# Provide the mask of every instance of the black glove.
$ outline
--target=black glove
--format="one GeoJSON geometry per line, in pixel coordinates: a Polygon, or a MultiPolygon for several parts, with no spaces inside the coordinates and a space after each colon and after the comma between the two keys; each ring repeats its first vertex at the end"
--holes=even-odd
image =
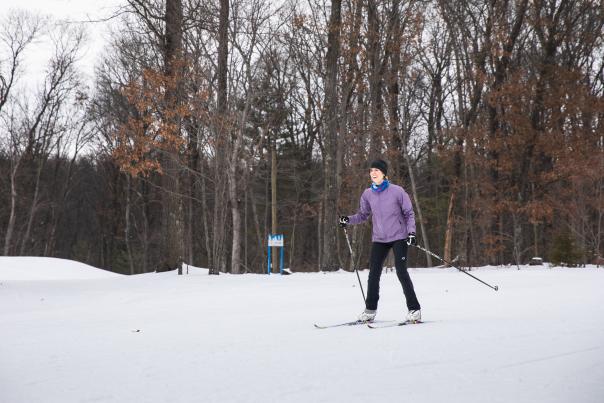
{"type": "Polygon", "coordinates": [[[414,232],[410,232],[407,239],[407,245],[410,246],[416,246],[417,244],[416,234],[414,232]]]}
{"type": "Polygon", "coordinates": [[[349,217],[347,216],[340,216],[339,219],[339,224],[342,228],[346,228],[349,222],[349,217]]]}

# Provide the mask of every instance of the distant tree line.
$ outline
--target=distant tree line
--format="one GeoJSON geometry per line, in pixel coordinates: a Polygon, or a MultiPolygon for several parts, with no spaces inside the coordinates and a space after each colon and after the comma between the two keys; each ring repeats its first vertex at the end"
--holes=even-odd
{"type": "MultiPolygon", "coordinates": [[[[115,13],[111,43],[98,63],[93,88],[84,85],[78,72],[78,56],[85,42],[82,29],[73,24],[55,25],[43,17],[13,10],[0,23],[0,244],[4,255],[40,255],[73,259],[128,274],[181,268],[182,262],[210,268],[210,273],[266,272],[267,235],[275,230],[285,235],[285,266],[297,272],[367,266],[371,225],[354,226],[349,232],[357,260],[352,263],[336,215],[355,213],[361,191],[369,185],[368,161],[379,156],[390,162],[389,179],[405,187],[414,202],[420,244],[463,265],[525,263],[534,256],[572,265],[599,260],[604,253],[604,2],[577,0],[454,0],[311,0],[307,2],[258,0],[129,0],[115,13]],[[24,53],[40,37],[49,38],[55,48],[37,90],[23,89],[24,53]]],[[[437,265],[428,256],[413,252],[411,262],[415,266],[437,265]]]]}

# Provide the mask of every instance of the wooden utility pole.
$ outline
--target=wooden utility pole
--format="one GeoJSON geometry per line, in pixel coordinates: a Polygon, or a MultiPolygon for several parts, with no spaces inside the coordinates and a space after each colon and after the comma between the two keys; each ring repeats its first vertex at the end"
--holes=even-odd
{"type": "MultiPolygon", "coordinates": [[[[276,141],[272,139],[271,143],[272,147],[271,152],[271,199],[272,221],[272,230],[271,232],[273,235],[277,233],[278,229],[277,220],[277,168],[276,145],[276,141]]],[[[277,272],[279,269],[279,249],[276,247],[272,247],[272,267],[271,272],[277,272]]]]}

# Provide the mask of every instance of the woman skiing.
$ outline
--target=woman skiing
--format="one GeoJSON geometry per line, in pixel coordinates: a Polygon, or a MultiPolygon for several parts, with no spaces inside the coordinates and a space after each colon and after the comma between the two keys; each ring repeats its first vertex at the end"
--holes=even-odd
{"type": "Polygon", "coordinates": [[[339,216],[339,224],[344,227],[349,224],[360,224],[372,216],[372,243],[366,305],[365,309],[359,316],[359,321],[370,322],[375,318],[379,299],[379,285],[383,263],[390,249],[394,250],[396,272],[403,289],[408,310],[407,321],[412,322],[421,322],[421,308],[415,293],[413,284],[407,270],[407,250],[408,246],[417,244],[415,233],[415,218],[410,198],[403,188],[390,183],[387,177],[387,163],[379,158],[371,163],[370,170],[371,186],[364,191],[360,199],[360,206],[358,212],[353,216],[339,216]]]}

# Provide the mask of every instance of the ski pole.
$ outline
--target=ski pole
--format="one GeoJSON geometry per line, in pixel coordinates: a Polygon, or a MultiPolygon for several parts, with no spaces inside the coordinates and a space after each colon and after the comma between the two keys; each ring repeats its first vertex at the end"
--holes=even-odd
{"type": "Polygon", "coordinates": [[[348,235],[346,227],[343,227],[348,246],[350,252],[353,265],[359,284],[362,293],[364,304],[366,300],[366,299],[364,291],[358,271],[354,263],[355,262],[354,258],[354,254],[351,245],[348,235]]]}
{"type": "Polygon", "coordinates": [[[434,253],[426,249],[419,245],[413,245],[417,248],[418,248],[443,262],[444,263],[457,269],[461,272],[473,278],[478,281],[495,290],[496,291],[498,291],[498,287],[497,285],[493,286],[480,279],[456,266],[434,253]]]}

